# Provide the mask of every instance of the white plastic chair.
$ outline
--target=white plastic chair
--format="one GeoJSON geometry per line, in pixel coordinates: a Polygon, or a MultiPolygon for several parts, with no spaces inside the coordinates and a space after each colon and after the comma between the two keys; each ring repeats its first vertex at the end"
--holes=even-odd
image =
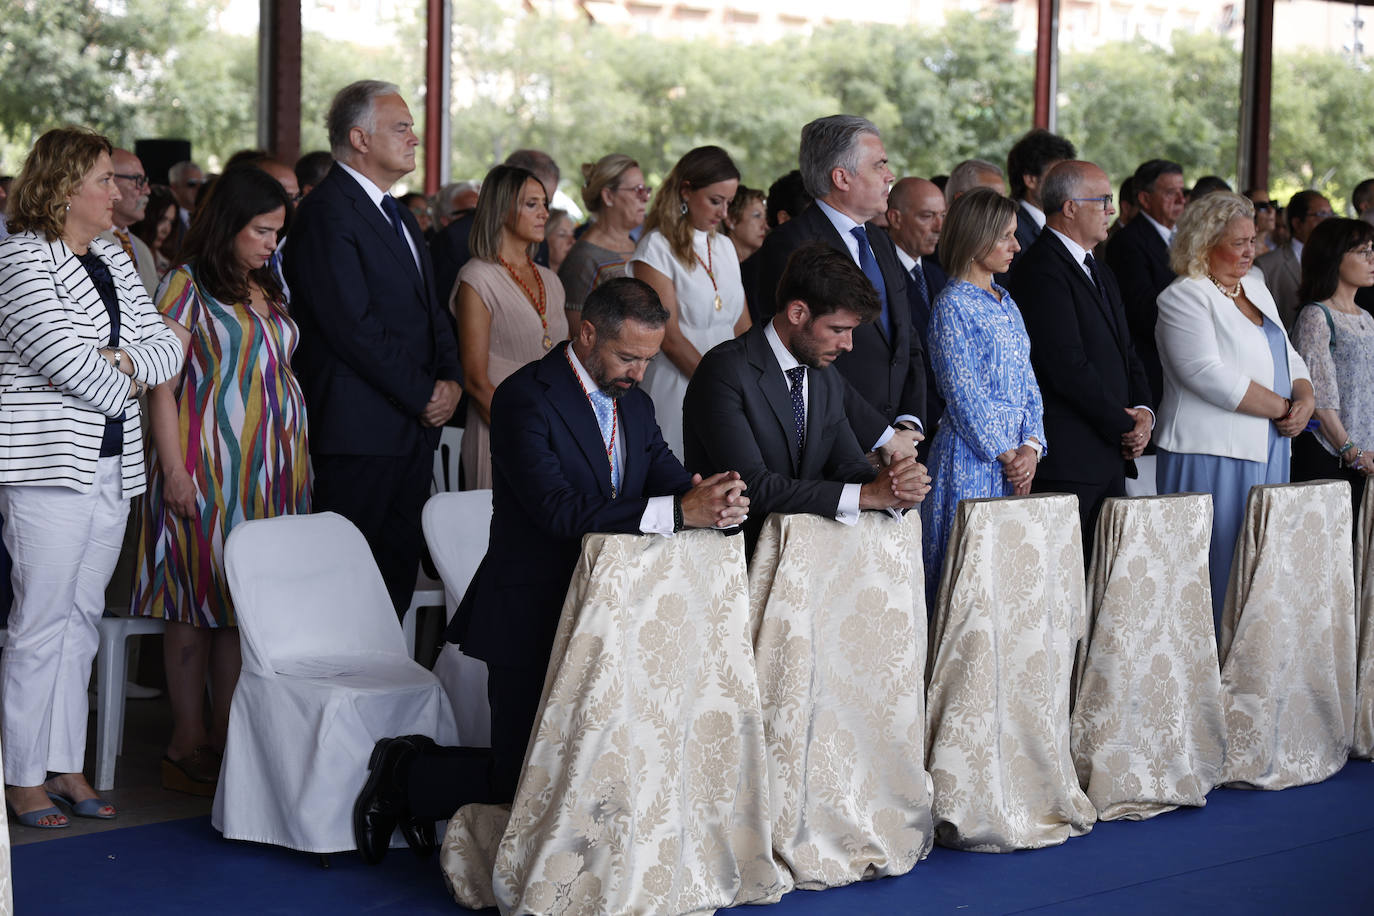
{"type": "Polygon", "coordinates": [[[165,619],[138,616],[105,616],[98,621],[99,641],[97,655],[97,712],[95,790],[103,791],[113,790],[117,756],[122,750],[128,660],[127,641],[130,637],[162,633],[165,629],[165,619]]]}
{"type": "MultiPolygon", "coordinates": [[[[422,526],[429,550],[448,596],[448,615],[450,619],[464,595],[488,547],[492,509],[492,493],[489,489],[436,494],[427,501],[422,514],[422,526]]],[[[490,710],[487,700],[487,667],[485,662],[466,655],[455,645],[447,644],[440,654],[433,669],[448,695],[454,711],[461,743],[467,746],[481,747],[490,746],[490,710]]]]}
{"type": "Polygon", "coordinates": [[[423,733],[442,745],[454,744],[456,735],[450,704],[435,676],[408,658],[383,581],[361,533],[339,514],[325,513],[246,522],[234,529],[226,544],[226,569],[240,628],[244,666],[231,705],[228,740],[212,813],[212,824],[227,838],[269,843],[308,852],[327,853],[354,849],[350,804],[365,782],[368,759],[378,738],[423,733]]]}

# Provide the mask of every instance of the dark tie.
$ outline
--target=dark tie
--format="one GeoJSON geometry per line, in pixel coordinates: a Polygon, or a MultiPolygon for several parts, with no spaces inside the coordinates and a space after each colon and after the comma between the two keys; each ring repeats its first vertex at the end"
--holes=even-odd
{"type": "Polygon", "coordinates": [[[918,261],[913,267],[911,273],[921,300],[928,310],[930,305],[930,301],[928,284],[925,276],[922,264],[918,261]]]}
{"type": "Polygon", "coordinates": [[[1105,300],[1105,296],[1096,265],[1095,260],[1090,252],[1085,254],[1084,263],[1088,270],[1090,276],[1099,296],[1105,300]]]}
{"type": "Polygon", "coordinates": [[[862,225],[851,228],[851,233],[858,243],[859,266],[877,293],[881,308],[880,323],[884,333],[891,339],[891,325],[884,280],[869,243],[865,229],[862,225]]]}
{"type": "Polygon", "coordinates": [[[409,236],[402,220],[398,201],[390,195],[384,195],[382,199],[382,206],[403,247],[411,256],[411,261],[416,264],[418,271],[418,264],[415,260],[415,255],[411,250],[409,242],[409,236]]]}
{"type": "Polygon", "coordinates": [[[806,421],[803,391],[803,382],[806,370],[806,366],[798,366],[785,371],[788,377],[794,417],[794,422],[799,460],[804,446],[806,421]]]}

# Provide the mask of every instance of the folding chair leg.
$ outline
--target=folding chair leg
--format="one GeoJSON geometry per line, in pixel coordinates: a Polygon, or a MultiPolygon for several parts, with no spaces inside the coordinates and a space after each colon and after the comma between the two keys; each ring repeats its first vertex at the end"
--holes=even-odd
{"type": "Polygon", "coordinates": [[[97,695],[97,726],[95,790],[108,791],[113,789],[116,759],[122,740],[122,732],[127,662],[125,641],[114,627],[101,627],[99,647],[97,655],[98,680],[97,695]]]}

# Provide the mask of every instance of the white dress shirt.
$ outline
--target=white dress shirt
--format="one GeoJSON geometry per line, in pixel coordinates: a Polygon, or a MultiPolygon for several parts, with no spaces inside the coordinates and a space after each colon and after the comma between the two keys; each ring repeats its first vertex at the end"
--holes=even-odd
{"type": "Polygon", "coordinates": [[[1019,206],[1028,213],[1039,229],[1043,231],[1046,225],[1046,216],[1043,210],[1031,204],[1024,199],[1017,202],[1019,206]]]}
{"type": "MultiPolygon", "coordinates": [[[[379,187],[365,175],[343,162],[336,160],[337,164],[345,171],[354,178],[372,201],[389,225],[392,220],[381,203],[386,195],[386,190],[379,187]]],[[[415,242],[408,230],[404,234],[418,271],[420,268],[420,259],[415,242]]]]}
{"type": "MultiPolygon", "coordinates": [[[[782,343],[773,322],[769,320],[764,329],[764,335],[770,346],[780,368],[784,383],[790,392],[791,384],[787,376],[787,371],[802,365],[782,343]]],[[[860,494],[861,485],[857,483],[845,483],[837,508],[835,519],[843,524],[852,525],[856,524],[859,518],[860,494]]],[[[803,412],[809,418],[809,371],[803,373],[802,384],[803,412]]]]}
{"type": "Polygon", "coordinates": [[[1147,220],[1157,231],[1167,246],[1171,246],[1174,233],[1173,229],[1167,228],[1157,221],[1142,209],[1138,214],[1147,220]]]}
{"type": "MultiPolygon", "coordinates": [[[[648,498],[647,504],[638,526],[642,534],[655,534],[671,537],[674,532],[673,496],[654,496],[648,498]]],[[[567,356],[578,376],[584,391],[588,392],[600,389],[578,358],[570,343],[567,348],[567,356]]],[[[620,471],[619,476],[623,483],[624,475],[624,426],[616,410],[617,424],[613,456],[616,468],[620,471]]]]}

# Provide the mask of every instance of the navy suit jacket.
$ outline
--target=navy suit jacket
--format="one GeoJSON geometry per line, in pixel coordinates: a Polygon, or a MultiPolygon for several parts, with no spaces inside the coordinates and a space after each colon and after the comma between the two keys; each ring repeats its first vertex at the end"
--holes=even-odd
{"type": "Polygon", "coordinates": [[[404,206],[398,210],[420,257],[420,266],[385,216],[352,176],[336,165],[302,202],[288,236],[284,257],[285,275],[292,292],[291,312],[300,329],[300,342],[292,362],[307,402],[312,453],[389,456],[406,455],[422,444],[437,445],[439,430],[421,425],[420,417],[432,396],[436,380],[459,380],[457,349],[450,325],[435,298],[427,249],[415,219],[404,206]]]}
{"type": "Polygon", "coordinates": [[[1160,403],[1163,391],[1162,367],[1155,338],[1155,328],[1158,314],[1157,297],[1176,277],[1169,265],[1168,247],[1154,226],[1141,214],[1112,236],[1106,247],[1107,261],[1120,286],[1125,313],[1134,346],[1144,365],[1152,393],[1151,404],[1160,403]]]}
{"type": "Polygon", "coordinates": [[[493,473],[493,510],[489,548],[449,628],[447,639],[461,644],[465,653],[498,665],[544,667],[547,663],[564,599],[580,553],[582,536],[589,533],[637,533],[649,497],[682,494],[691,488],[690,477],[662,439],[649,397],[636,387],[618,400],[624,455],[620,492],[612,499],[607,456],[595,414],[565,354],[566,342],[515,372],[498,387],[492,399],[490,436],[493,473]]]}
{"type": "Polygon", "coordinates": [[[728,469],[740,472],[751,504],[744,532],[751,547],[765,518],[771,513],[810,513],[834,518],[845,482],[869,482],[877,477],[847,420],[844,405],[845,383],[834,369],[808,370],[808,405],[804,446],[798,451],[793,407],[787,381],[765,336],[764,326],[755,326],[740,337],[720,344],[704,355],[688,385],[683,407],[684,447],[688,469],[705,476],[728,469]]]}
{"type": "MultiPolygon", "coordinates": [[[[920,264],[926,280],[929,301],[922,301],[917,285],[913,277],[907,284],[907,291],[913,328],[920,338],[924,352],[929,353],[929,325],[933,303],[948,281],[948,276],[933,254],[921,257],[920,264]]],[[[932,366],[927,358],[925,367],[926,375],[926,389],[925,412],[921,415],[926,427],[924,440],[918,445],[918,457],[923,463],[928,456],[939,421],[943,414],[945,403],[939,392],[932,366]]]]}
{"type": "MultiPolygon", "coordinates": [[[[858,441],[865,450],[871,449],[886,428],[901,414],[912,415],[925,422],[926,380],[926,356],[919,334],[913,333],[904,272],[896,256],[895,247],[885,232],[870,223],[865,228],[885,285],[892,330],[891,338],[875,322],[862,325],[853,330],[853,350],[840,355],[833,365],[849,383],[845,398],[845,408],[858,441]]],[[[769,318],[775,310],[774,297],[789,256],[797,247],[810,242],[823,242],[850,257],[848,246],[820,206],[813,205],[769,234],[756,256],[760,258],[757,292],[762,313],[769,318]]]]}
{"type": "Polygon", "coordinates": [[[1031,362],[1043,396],[1046,439],[1052,444],[1037,473],[1047,479],[1102,484],[1123,475],[1135,477],[1134,463],[1122,459],[1120,437],[1134,425],[1124,408],[1140,405],[1154,406],[1143,365],[1132,344],[1118,285],[1110,268],[1098,262],[1097,271],[1105,296],[1100,295],[1088,276],[1058,237],[1044,231],[1012,271],[1008,289],[1021,311],[1031,343],[1031,362]]]}

